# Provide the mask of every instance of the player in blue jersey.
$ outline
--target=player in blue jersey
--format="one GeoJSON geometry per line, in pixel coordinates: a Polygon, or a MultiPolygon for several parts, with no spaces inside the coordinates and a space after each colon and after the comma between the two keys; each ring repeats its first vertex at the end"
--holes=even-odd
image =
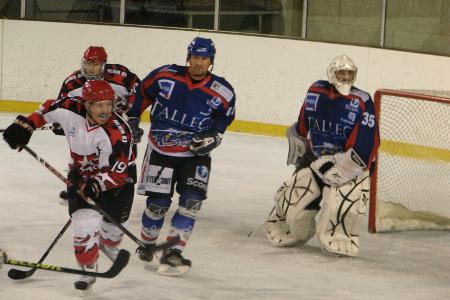
{"type": "Polygon", "coordinates": [[[273,246],[293,246],[305,243],[316,234],[323,250],[341,255],[357,256],[359,251],[359,232],[366,205],[369,198],[370,178],[369,172],[373,164],[379,144],[379,130],[373,102],[369,94],[353,86],[357,72],[356,64],[348,56],[342,55],[333,60],[328,69],[328,81],[319,80],[309,88],[297,121],[286,132],[289,142],[288,164],[296,165],[296,171],[291,178],[284,182],[275,195],[275,207],[264,226],[267,237],[273,246]],[[321,209],[319,221],[316,226],[315,217],[321,209]]]}
{"type": "MultiPolygon", "coordinates": [[[[174,65],[165,65],[150,72],[137,88],[135,101],[128,114],[129,118],[128,122],[135,133],[136,141],[142,133],[138,126],[140,117],[146,108],[150,106],[151,126],[148,138],[148,145],[142,167],[141,177],[138,188],[138,194],[148,196],[146,208],[143,214],[141,236],[143,241],[148,244],[154,244],[159,236],[165,215],[171,204],[174,190],[179,194],[178,208],[171,220],[171,226],[167,240],[180,234],[181,238],[177,245],[163,253],[157,273],[165,275],[178,275],[188,273],[192,263],[181,255],[193,230],[197,213],[207,196],[208,181],[211,168],[210,152],[220,144],[224,132],[234,119],[236,99],[233,88],[225,79],[211,73],[216,52],[212,39],[197,37],[188,45],[187,66],[174,65]]],[[[152,257],[141,252],[140,259],[151,262],[152,257]]]]}

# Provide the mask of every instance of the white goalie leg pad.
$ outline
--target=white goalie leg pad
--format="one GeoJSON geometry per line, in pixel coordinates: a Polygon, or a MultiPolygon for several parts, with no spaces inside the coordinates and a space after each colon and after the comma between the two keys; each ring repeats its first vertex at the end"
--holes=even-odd
{"type": "Polygon", "coordinates": [[[291,246],[301,244],[306,242],[314,236],[315,232],[315,217],[318,211],[316,210],[305,210],[305,207],[320,196],[320,190],[310,168],[304,168],[293,174],[293,176],[283,183],[274,196],[275,208],[274,212],[264,224],[264,229],[267,237],[271,244],[278,247],[291,246]]]}
{"type": "Polygon", "coordinates": [[[341,186],[324,186],[321,207],[322,212],[317,227],[317,235],[323,250],[333,253],[349,256],[357,256],[359,252],[359,235],[361,223],[365,214],[366,208],[369,198],[370,181],[369,172],[365,171],[362,175],[351,181],[341,186]]]}

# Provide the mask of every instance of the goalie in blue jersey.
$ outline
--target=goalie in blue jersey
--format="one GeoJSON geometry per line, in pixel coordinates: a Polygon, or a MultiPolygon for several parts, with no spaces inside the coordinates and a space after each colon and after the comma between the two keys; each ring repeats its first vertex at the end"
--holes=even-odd
{"type": "Polygon", "coordinates": [[[369,172],[373,165],[379,144],[379,130],[373,102],[369,94],[353,86],[357,73],[357,68],[353,60],[345,55],[334,58],[328,69],[328,81],[320,80],[316,82],[309,88],[299,114],[298,122],[294,123],[286,132],[289,142],[289,150],[287,162],[296,166],[296,171],[291,178],[284,182],[275,195],[275,209],[263,226],[270,243],[275,246],[295,246],[308,242],[316,233],[323,250],[340,255],[357,256],[359,251],[359,234],[361,223],[369,197],[370,181],[369,172]],[[315,219],[319,211],[321,211],[317,225],[315,219]]]}
{"type": "MultiPolygon", "coordinates": [[[[211,73],[213,67],[216,50],[211,39],[197,37],[187,47],[187,66],[182,66],[173,64],[160,67],[150,72],[137,88],[135,101],[128,114],[129,118],[128,122],[135,133],[135,139],[139,140],[142,133],[138,126],[140,117],[146,108],[150,106],[151,126],[148,138],[148,147],[143,161],[141,177],[138,188],[138,194],[147,196],[146,208],[143,214],[141,236],[144,243],[154,244],[158,238],[166,213],[170,206],[175,191],[179,194],[178,209],[172,218],[168,240],[178,235],[182,238],[177,245],[163,253],[158,270],[159,275],[178,275],[188,273],[192,263],[181,255],[193,230],[197,214],[206,198],[211,164],[210,152],[220,144],[224,132],[234,119],[236,98],[233,88],[225,79],[211,73]]],[[[141,253],[140,258],[145,261],[152,261],[152,256],[141,253]]]]}

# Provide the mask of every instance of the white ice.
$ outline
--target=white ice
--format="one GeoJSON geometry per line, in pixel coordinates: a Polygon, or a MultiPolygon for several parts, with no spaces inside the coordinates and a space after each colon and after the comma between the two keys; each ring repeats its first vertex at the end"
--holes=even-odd
{"type": "MultiPolygon", "coordinates": [[[[342,258],[326,255],[319,249],[317,240],[313,239],[305,246],[297,248],[274,248],[267,241],[260,228],[272,206],[272,195],[293,170],[285,165],[287,145],[285,139],[230,133],[226,134],[221,147],[214,152],[208,200],[204,203],[193,234],[184,253],[194,264],[188,276],[176,278],[164,277],[156,274],[157,262],[145,266],[133,253],[127,267],[115,279],[99,279],[88,295],[82,295],[72,287],[75,275],[39,270],[29,279],[15,282],[7,277],[8,270],[14,266],[4,265],[0,272],[0,300],[79,299],[83,297],[89,299],[178,299],[368,299],[450,299],[450,235],[446,232],[402,232],[372,235],[367,232],[365,224],[361,238],[362,249],[358,258],[342,258]],[[252,229],[254,233],[250,238],[246,237],[252,229]]],[[[0,145],[0,245],[11,258],[37,262],[68,219],[67,206],[61,205],[57,194],[64,189],[63,183],[25,151],[19,153],[12,151],[2,139],[0,145]]],[[[46,131],[36,131],[29,146],[65,175],[68,154],[65,139],[46,131]]],[[[76,268],[69,229],[44,261],[49,264],[76,268]]],[[[139,237],[141,216],[146,198],[136,195],[128,228],[139,237]]],[[[16,115],[3,113],[0,117],[0,128],[6,128],[16,115]]],[[[136,245],[126,236],[122,247],[134,253],[136,245]]],[[[100,259],[100,270],[106,270],[111,263],[103,255],[100,259]]],[[[145,143],[140,143],[140,151],[142,155],[145,143]]]]}

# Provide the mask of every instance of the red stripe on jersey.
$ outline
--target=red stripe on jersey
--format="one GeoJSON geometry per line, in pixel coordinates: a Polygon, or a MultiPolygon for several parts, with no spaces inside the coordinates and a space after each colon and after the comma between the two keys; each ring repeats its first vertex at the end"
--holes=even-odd
{"type": "Polygon", "coordinates": [[[42,115],[42,113],[47,112],[52,104],[54,103],[54,99],[49,99],[42,103],[39,108],[38,111],[31,113],[27,118],[32,122],[35,127],[35,128],[39,128],[43,126],[47,123],[42,115]]]}
{"type": "Polygon", "coordinates": [[[149,135],[149,139],[156,148],[164,152],[175,153],[187,152],[189,149],[189,147],[187,146],[168,146],[162,147],[157,145],[156,140],[150,132],[149,135]]]}
{"type": "Polygon", "coordinates": [[[300,112],[298,120],[297,128],[297,132],[302,136],[306,138],[308,133],[308,131],[306,128],[304,115],[305,105],[303,105],[300,112]]]}

